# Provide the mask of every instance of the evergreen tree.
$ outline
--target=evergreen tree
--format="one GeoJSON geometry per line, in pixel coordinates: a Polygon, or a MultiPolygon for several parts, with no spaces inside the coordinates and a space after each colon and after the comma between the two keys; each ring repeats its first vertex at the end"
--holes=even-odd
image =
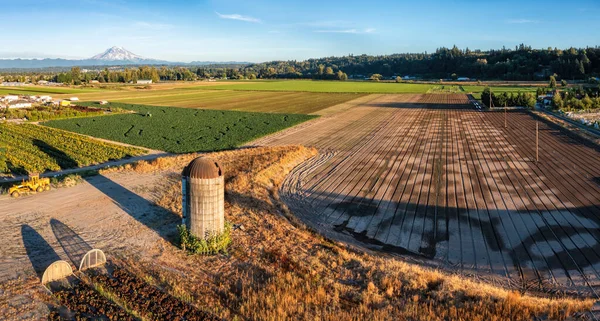
{"type": "Polygon", "coordinates": [[[557,93],[553,96],[552,101],[552,105],[554,109],[561,109],[564,107],[564,103],[560,93],[557,93]]]}
{"type": "Polygon", "coordinates": [[[549,85],[550,88],[556,88],[556,84],[557,85],[555,76],[550,76],[549,85]]]}

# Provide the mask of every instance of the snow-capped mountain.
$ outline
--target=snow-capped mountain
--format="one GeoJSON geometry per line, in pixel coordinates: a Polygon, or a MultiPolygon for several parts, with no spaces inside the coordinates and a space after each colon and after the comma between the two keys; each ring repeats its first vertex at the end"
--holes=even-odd
{"type": "Polygon", "coordinates": [[[54,67],[65,68],[75,66],[117,66],[140,65],[174,65],[187,66],[216,65],[220,64],[227,65],[245,65],[250,63],[244,62],[223,62],[201,61],[196,61],[188,63],[180,62],[173,62],[142,57],[129,51],[122,47],[114,46],[101,53],[88,59],[76,60],[63,59],[59,58],[53,59],[0,59],[0,69],[11,68],[21,69],[38,68],[47,68],[54,67]]]}
{"type": "Polygon", "coordinates": [[[90,58],[92,60],[115,61],[132,61],[149,60],[153,59],[147,59],[141,56],[135,54],[129,51],[122,47],[114,46],[101,53],[90,58]]]}

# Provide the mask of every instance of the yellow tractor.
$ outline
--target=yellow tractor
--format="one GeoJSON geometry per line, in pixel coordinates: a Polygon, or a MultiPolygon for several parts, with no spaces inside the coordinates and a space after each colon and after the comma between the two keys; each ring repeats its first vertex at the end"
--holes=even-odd
{"type": "Polygon", "coordinates": [[[15,185],[9,189],[9,193],[12,197],[17,198],[22,194],[26,194],[32,192],[41,192],[50,190],[50,178],[41,178],[36,174],[30,176],[29,180],[25,181],[24,179],[21,184],[15,185]]]}

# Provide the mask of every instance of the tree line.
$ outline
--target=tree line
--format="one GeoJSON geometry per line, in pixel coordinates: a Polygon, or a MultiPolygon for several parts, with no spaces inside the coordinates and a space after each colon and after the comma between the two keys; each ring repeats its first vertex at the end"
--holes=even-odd
{"type": "Polygon", "coordinates": [[[466,77],[477,79],[491,79],[524,81],[531,80],[547,80],[552,74],[559,80],[582,80],[595,81],[600,74],[600,47],[558,49],[554,48],[535,49],[522,44],[512,49],[505,48],[487,51],[442,47],[431,53],[410,53],[374,56],[368,55],[351,55],[340,57],[328,57],[298,61],[275,61],[242,65],[218,65],[190,67],[174,67],[170,66],[154,67],[143,66],[123,69],[107,68],[101,71],[82,72],[77,66],[70,71],[46,73],[38,71],[34,72],[4,73],[1,77],[6,81],[25,79],[41,79],[67,83],[75,83],[96,80],[103,82],[128,82],[138,79],[166,80],[171,81],[214,78],[241,79],[274,79],[278,78],[299,79],[345,80],[349,78],[370,78],[375,75],[385,78],[394,78],[398,76],[408,76],[426,79],[432,79],[466,77]]]}
{"type": "Polygon", "coordinates": [[[439,48],[433,53],[399,54],[375,56],[366,55],[322,58],[302,61],[278,61],[249,65],[245,67],[255,69],[261,78],[318,78],[323,68],[331,68],[334,73],[340,70],[349,75],[369,77],[373,74],[379,74],[384,77],[403,76],[412,76],[428,79],[451,78],[453,73],[460,77],[466,77],[480,79],[521,80],[546,80],[551,75],[556,74],[559,79],[579,80],[600,75],[600,47],[586,48],[571,48],[564,50],[555,48],[537,49],[522,44],[512,49],[505,48],[487,51],[454,48],[439,48]]]}

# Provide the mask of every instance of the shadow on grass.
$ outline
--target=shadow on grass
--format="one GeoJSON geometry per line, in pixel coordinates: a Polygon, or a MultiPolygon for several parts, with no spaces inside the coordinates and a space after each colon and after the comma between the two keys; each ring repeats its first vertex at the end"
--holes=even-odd
{"type": "Polygon", "coordinates": [[[50,145],[43,141],[36,139],[35,138],[32,142],[38,149],[46,154],[50,157],[54,159],[61,169],[65,169],[78,167],[78,163],[68,155],[64,152],[50,145]]]}
{"type": "Polygon", "coordinates": [[[13,175],[23,175],[28,174],[27,170],[22,166],[17,166],[12,163],[13,162],[7,161],[6,163],[9,173],[11,173],[13,175]]]}

